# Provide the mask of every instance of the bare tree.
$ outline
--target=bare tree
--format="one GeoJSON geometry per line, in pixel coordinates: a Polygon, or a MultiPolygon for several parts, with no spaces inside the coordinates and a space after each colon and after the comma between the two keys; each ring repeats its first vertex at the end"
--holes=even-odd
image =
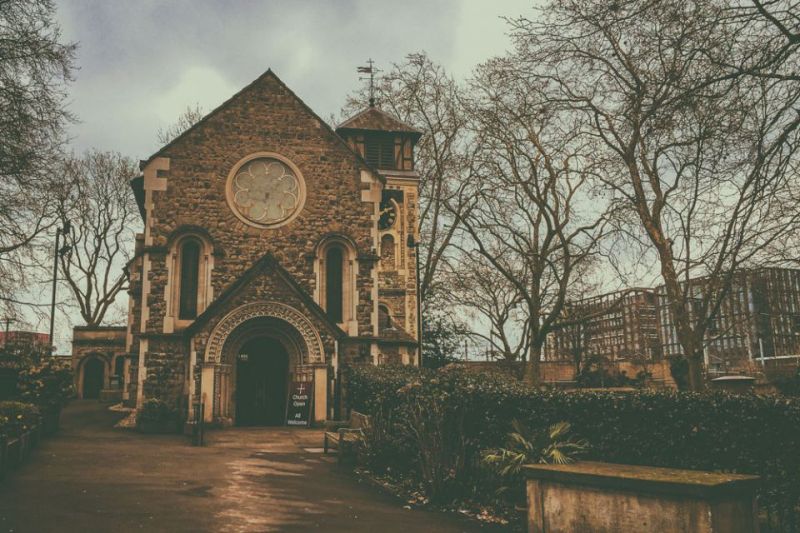
{"type": "MultiPolygon", "coordinates": [[[[463,309],[471,324],[470,335],[488,344],[493,357],[507,363],[512,363],[525,360],[529,348],[530,330],[527,323],[530,319],[523,307],[524,301],[520,295],[516,284],[511,282],[488,262],[480,253],[460,250],[458,270],[449,271],[445,283],[449,290],[447,304],[451,310],[463,309]],[[488,331],[481,326],[488,323],[488,331]]],[[[526,274],[521,270],[516,277],[520,279],[526,274]]],[[[491,255],[499,255],[501,251],[494,251],[491,255]]]]}
{"type": "Polygon", "coordinates": [[[795,0],[770,0],[766,2],[758,0],[735,0],[730,10],[731,21],[737,28],[737,40],[744,53],[733,56],[721,56],[714,59],[735,75],[744,75],[791,82],[800,81],[800,73],[796,68],[796,60],[792,60],[800,48],[800,19],[797,14],[800,10],[800,3],[795,0]]]}
{"type": "Polygon", "coordinates": [[[35,250],[36,239],[52,225],[54,212],[53,185],[59,178],[55,169],[64,141],[64,126],[71,118],[65,107],[66,85],[71,79],[75,45],[62,43],[60,28],[54,19],[55,9],[51,0],[0,0],[0,199],[0,306],[5,311],[19,303],[17,293],[26,282],[28,265],[35,250]]]}
{"type": "Polygon", "coordinates": [[[786,49],[766,61],[755,50],[757,39],[770,37],[769,25],[732,15],[731,6],[722,1],[704,0],[698,2],[631,0],[608,3],[580,0],[572,2],[550,2],[535,21],[521,19],[512,23],[516,49],[514,61],[518,75],[546,86],[548,105],[568,106],[581,126],[579,136],[597,145],[598,173],[614,200],[627,208],[635,225],[621,224],[619,228],[657,258],[676,333],[690,366],[690,388],[702,389],[702,347],[706,330],[718,311],[736,269],[760,257],[762,252],[797,226],[799,211],[788,207],[791,174],[786,173],[796,154],[798,140],[800,85],[789,83],[780,72],[796,72],[796,49],[786,49]],[[688,282],[702,276],[703,283],[688,282]]]}
{"type": "Polygon", "coordinates": [[[586,261],[576,274],[567,291],[567,299],[562,307],[560,316],[552,325],[548,334],[548,342],[556,343],[551,348],[551,355],[556,360],[563,360],[565,355],[574,363],[576,375],[580,373],[583,364],[589,357],[593,356],[592,342],[596,327],[595,323],[597,319],[619,308],[624,300],[626,291],[621,292],[617,298],[605,304],[593,305],[588,301],[589,297],[597,293],[599,285],[591,277],[592,271],[597,269],[598,261],[586,261]]]}
{"type": "MultiPolygon", "coordinates": [[[[420,175],[420,231],[421,235],[420,286],[420,298],[425,309],[434,299],[431,294],[438,290],[442,280],[441,267],[454,250],[452,246],[461,215],[468,202],[464,193],[473,160],[466,113],[462,99],[462,87],[439,65],[435,63],[423,53],[410,54],[405,62],[394,65],[380,80],[376,88],[377,100],[382,109],[424,133],[415,149],[415,168],[420,175]]],[[[342,114],[350,114],[363,108],[367,98],[362,90],[350,99],[342,114]]]]}
{"type": "Polygon", "coordinates": [[[59,205],[60,216],[72,222],[72,234],[68,241],[72,249],[60,258],[60,268],[62,276],[75,298],[82,317],[87,326],[99,326],[119,294],[127,288],[127,277],[124,267],[132,255],[136,227],[139,223],[139,215],[129,182],[137,175],[137,167],[132,159],[113,152],[89,151],[81,157],[73,157],[66,160],[65,165],[66,186],[62,190],[59,205]]]}
{"type": "Polygon", "coordinates": [[[166,128],[159,128],[157,132],[157,139],[160,144],[165,145],[169,143],[190,128],[204,117],[204,113],[202,108],[199,103],[195,103],[194,107],[188,105],[175,122],[166,128]]]}
{"type": "Polygon", "coordinates": [[[544,104],[543,95],[544,85],[516,76],[510,64],[503,60],[494,60],[478,69],[473,85],[474,95],[470,105],[478,152],[476,171],[471,180],[470,202],[461,219],[467,237],[491,266],[511,285],[522,302],[528,350],[524,374],[526,382],[539,383],[539,362],[547,334],[560,316],[575,275],[588,264],[604,231],[608,215],[606,202],[594,196],[595,161],[593,144],[575,136],[581,125],[557,106],[544,104]]]}

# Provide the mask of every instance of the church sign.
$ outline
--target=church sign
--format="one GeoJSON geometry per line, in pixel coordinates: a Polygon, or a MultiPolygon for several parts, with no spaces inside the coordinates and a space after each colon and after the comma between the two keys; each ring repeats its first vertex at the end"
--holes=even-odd
{"type": "Polygon", "coordinates": [[[310,421],[311,407],[313,396],[313,382],[307,381],[294,381],[290,383],[286,412],[286,425],[291,426],[302,426],[306,427],[310,426],[310,421]]]}

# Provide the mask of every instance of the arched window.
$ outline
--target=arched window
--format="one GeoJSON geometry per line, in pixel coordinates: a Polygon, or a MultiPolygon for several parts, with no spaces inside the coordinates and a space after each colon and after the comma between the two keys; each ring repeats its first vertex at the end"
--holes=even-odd
{"type": "Polygon", "coordinates": [[[201,248],[200,243],[193,239],[189,239],[180,247],[180,277],[179,308],[178,319],[194,319],[197,315],[199,271],[199,264],[201,248]]]}
{"type": "Polygon", "coordinates": [[[167,306],[163,326],[165,333],[173,333],[186,327],[206,310],[213,298],[212,274],[216,250],[206,231],[201,228],[181,227],[168,240],[169,253],[166,261],[168,268],[168,281],[166,291],[167,306]]]}
{"type": "Polygon", "coordinates": [[[326,310],[329,316],[335,323],[343,323],[343,296],[344,258],[343,249],[339,246],[331,246],[328,250],[325,256],[325,294],[326,310]]]}
{"type": "Polygon", "coordinates": [[[387,330],[392,328],[392,322],[390,313],[388,307],[382,304],[379,307],[379,331],[387,330]]]}

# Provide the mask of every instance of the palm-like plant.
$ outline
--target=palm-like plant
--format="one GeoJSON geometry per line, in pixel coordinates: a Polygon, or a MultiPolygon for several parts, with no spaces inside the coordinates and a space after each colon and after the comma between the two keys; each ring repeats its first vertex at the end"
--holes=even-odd
{"type": "Polygon", "coordinates": [[[589,447],[588,442],[584,439],[575,439],[570,436],[571,425],[564,421],[553,424],[546,429],[533,432],[524,427],[517,419],[511,422],[513,431],[508,434],[509,443],[507,448],[501,448],[483,451],[483,462],[494,469],[503,477],[514,477],[518,475],[522,467],[527,464],[566,464],[574,462],[575,458],[586,452],[589,447]]]}

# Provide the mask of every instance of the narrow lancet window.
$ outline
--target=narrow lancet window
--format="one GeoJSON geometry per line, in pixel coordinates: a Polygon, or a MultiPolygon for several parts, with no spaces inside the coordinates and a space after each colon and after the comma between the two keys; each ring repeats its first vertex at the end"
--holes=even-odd
{"type": "Polygon", "coordinates": [[[181,246],[180,257],[181,272],[180,283],[179,314],[179,319],[194,319],[197,315],[198,290],[200,248],[199,242],[190,240],[181,246]]]}
{"type": "Polygon", "coordinates": [[[327,251],[325,262],[326,262],[326,310],[329,316],[334,322],[339,323],[343,322],[343,271],[344,273],[343,263],[344,259],[342,247],[334,246],[327,251]]]}

